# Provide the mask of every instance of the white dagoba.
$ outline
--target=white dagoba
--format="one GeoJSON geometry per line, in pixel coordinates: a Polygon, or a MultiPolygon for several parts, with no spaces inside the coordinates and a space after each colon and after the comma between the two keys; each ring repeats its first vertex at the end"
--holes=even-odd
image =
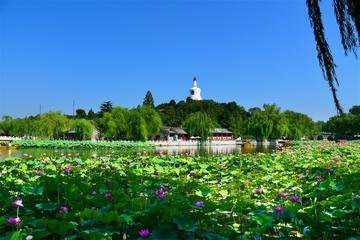
{"type": "Polygon", "coordinates": [[[193,79],[193,86],[194,87],[190,88],[190,98],[193,100],[199,101],[202,100],[201,94],[201,90],[197,85],[197,80],[195,76],[193,79]]]}

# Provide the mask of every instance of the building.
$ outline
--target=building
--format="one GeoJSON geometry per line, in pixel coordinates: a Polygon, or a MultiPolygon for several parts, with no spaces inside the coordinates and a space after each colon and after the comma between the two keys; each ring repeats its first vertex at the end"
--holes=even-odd
{"type": "Polygon", "coordinates": [[[212,132],[212,136],[208,138],[210,139],[208,140],[233,140],[233,137],[232,132],[226,129],[220,128],[214,128],[212,132]]]}
{"type": "Polygon", "coordinates": [[[181,128],[171,127],[163,127],[162,129],[161,127],[160,134],[156,137],[155,138],[156,140],[167,141],[187,141],[188,139],[188,134],[185,130],[181,128]]]}
{"type": "Polygon", "coordinates": [[[198,86],[197,84],[197,80],[195,76],[193,79],[193,86],[194,87],[190,88],[190,94],[189,98],[192,100],[198,101],[202,100],[201,94],[201,90],[198,86]]]}

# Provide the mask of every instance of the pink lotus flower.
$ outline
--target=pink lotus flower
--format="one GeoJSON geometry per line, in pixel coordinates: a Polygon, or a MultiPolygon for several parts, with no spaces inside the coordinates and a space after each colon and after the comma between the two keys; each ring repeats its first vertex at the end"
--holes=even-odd
{"type": "Polygon", "coordinates": [[[331,169],[331,167],[330,166],[326,166],[325,169],[325,170],[330,171],[331,169]]]}
{"type": "Polygon", "coordinates": [[[17,199],[13,201],[12,204],[14,207],[24,207],[23,203],[21,199],[17,199]]]}
{"type": "Polygon", "coordinates": [[[150,230],[146,228],[144,229],[142,229],[138,231],[139,236],[143,238],[145,238],[149,236],[150,234],[150,230]]]}
{"type": "Polygon", "coordinates": [[[43,171],[39,169],[37,170],[36,171],[36,175],[38,175],[39,176],[43,174],[43,171]]]}
{"type": "Polygon", "coordinates": [[[280,206],[276,206],[274,209],[275,211],[279,213],[279,212],[283,212],[285,208],[284,207],[279,205],[280,206]]]}
{"type": "Polygon", "coordinates": [[[281,194],[281,197],[286,197],[290,194],[287,192],[285,192],[281,194]]]}
{"type": "Polygon", "coordinates": [[[11,225],[18,225],[21,221],[22,220],[18,217],[16,218],[11,218],[7,219],[7,223],[11,225]]]}
{"type": "Polygon", "coordinates": [[[322,177],[322,176],[319,175],[314,178],[318,181],[321,181],[322,177]]]}

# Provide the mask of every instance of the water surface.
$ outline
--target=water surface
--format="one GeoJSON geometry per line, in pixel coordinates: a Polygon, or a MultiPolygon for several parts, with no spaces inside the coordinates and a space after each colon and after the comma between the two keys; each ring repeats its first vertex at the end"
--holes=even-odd
{"type": "MultiPolygon", "coordinates": [[[[170,146],[156,147],[155,150],[146,152],[146,154],[157,154],[180,155],[210,155],[208,156],[217,155],[235,155],[247,153],[264,152],[269,152],[273,151],[277,147],[274,145],[255,145],[247,145],[243,146],[237,145],[218,145],[214,146],[170,146]]],[[[104,156],[110,154],[122,154],[115,149],[60,149],[38,148],[21,148],[16,150],[0,150],[0,161],[8,157],[21,157],[25,154],[30,155],[37,157],[41,156],[45,154],[49,156],[59,157],[62,153],[72,157],[78,157],[83,159],[98,156],[104,156]]],[[[127,156],[130,153],[126,153],[127,156]]]]}

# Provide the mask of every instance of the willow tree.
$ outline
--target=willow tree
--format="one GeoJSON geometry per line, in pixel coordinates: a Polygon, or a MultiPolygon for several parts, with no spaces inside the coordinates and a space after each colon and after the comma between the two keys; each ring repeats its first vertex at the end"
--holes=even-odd
{"type": "MultiPolygon", "coordinates": [[[[336,66],[328,43],[326,39],[319,3],[322,0],[306,0],[311,26],[312,26],[315,38],[317,51],[318,52],[317,57],[325,79],[328,83],[332,93],[334,102],[338,113],[342,115],[343,111],[337,96],[337,89],[339,86],[339,82],[335,70],[336,66]]],[[[346,55],[353,53],[357,58],[356,51],[360,44],[360,0],[333,0],[334,11],[339,28],[341,37],[341,41],[346,55]]]]}
{"type": "Polygon", "coordinates": [[[187,130],[190,135],[194,136],[198,136],[200,137],[202,142],[206,141],[211,135],[211,130],[217,126],[218,124],[211,119],[206,113],[199,112],[195,112],[197,113],[190,114],[188,118],[184,121],[183,125],[187,130]]]}

